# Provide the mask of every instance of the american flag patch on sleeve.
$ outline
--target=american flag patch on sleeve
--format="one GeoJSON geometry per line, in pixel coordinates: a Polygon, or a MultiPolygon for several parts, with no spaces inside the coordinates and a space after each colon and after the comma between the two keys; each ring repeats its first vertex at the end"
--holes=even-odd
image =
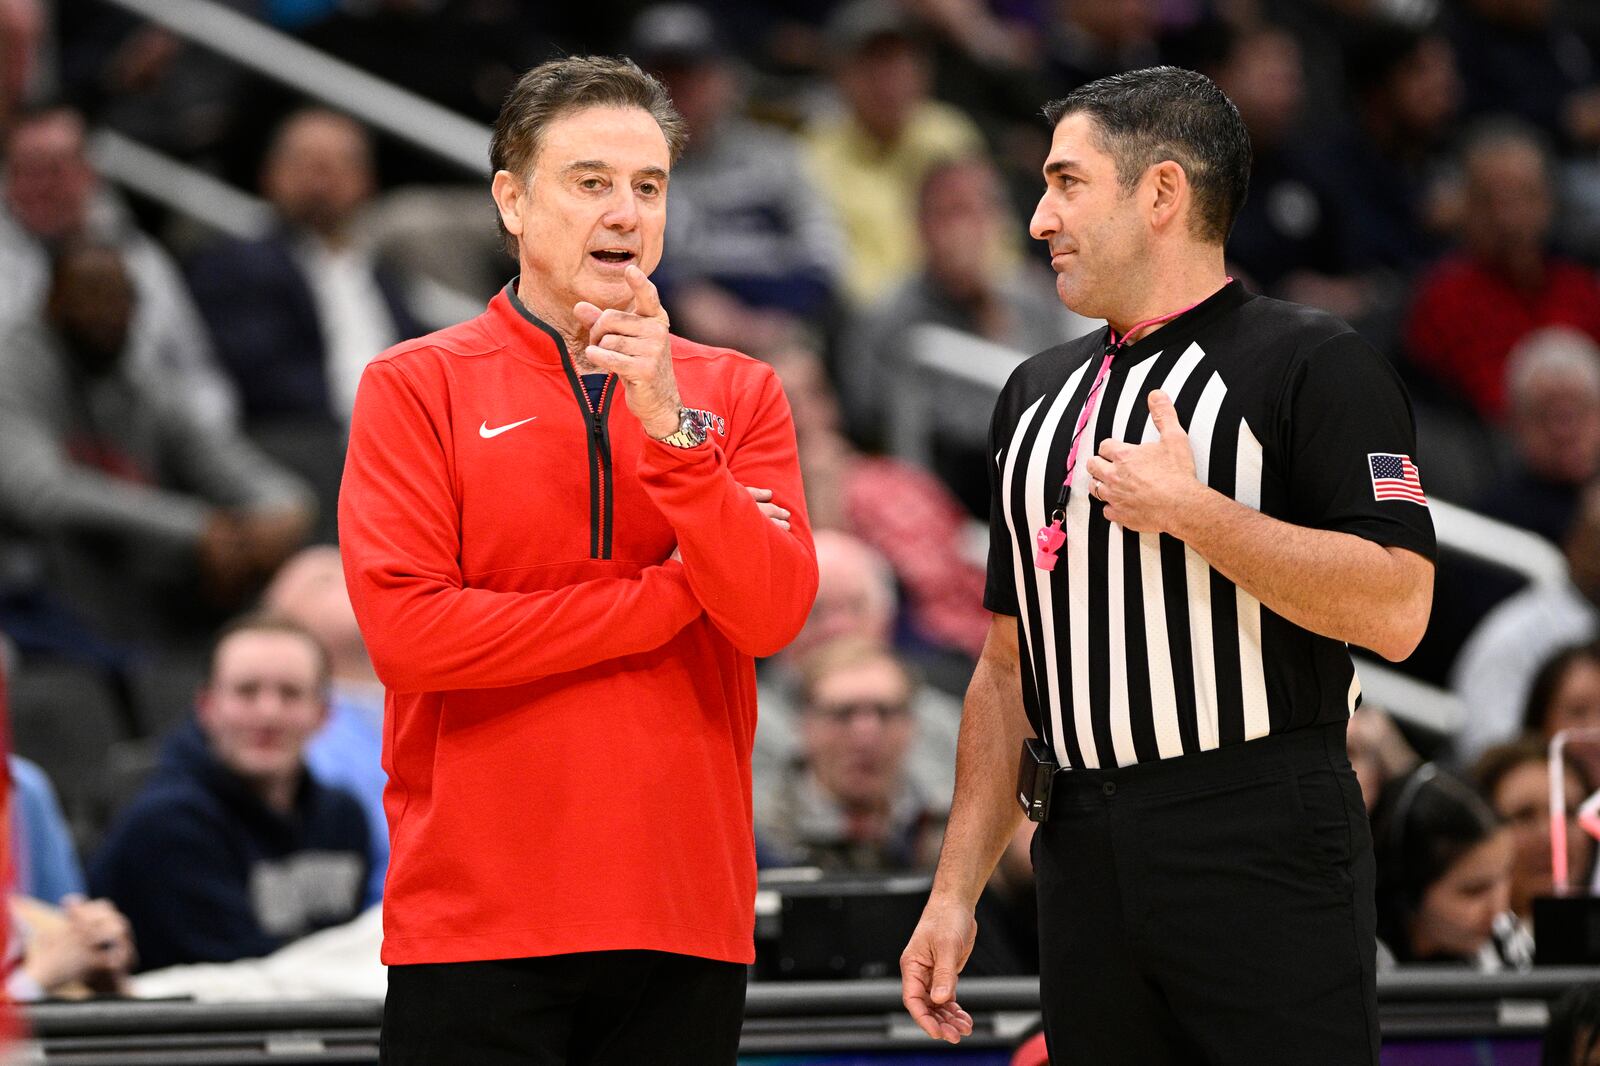
{"type": "Polygon", "coordinates": [[[1402,500],[1426,506],[1427,500],[1422,489],[1417,469],[1409,456],[1387,453],[1369,453],[1368,457],[1371,480],[1375,499],[1379,501],[1390,500],[1402,500]]]}

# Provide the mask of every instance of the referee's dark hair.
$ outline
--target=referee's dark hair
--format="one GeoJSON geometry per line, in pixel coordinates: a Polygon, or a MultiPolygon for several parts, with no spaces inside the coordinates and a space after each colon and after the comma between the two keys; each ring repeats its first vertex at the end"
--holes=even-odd
{"type": "Polygon", "coordinates": [[[1204,74],[1172,66],[1158,66],[1116,74],[1087,84],[1046,105],[1043,112],[1053,128],[1070,115],[1082,113],[1093,119],[1095,145],[1114,159],[1123,192],[1131,193],[1150,167],[1170,159],[1183,168],[1194,194],[1192,234],[1209,243],[1224,244],[1246,199],[1252,156],[1249,134],[1234,103],[1204,74]]]}
{"type": "MultiPolygon", "coordinates": [[[[667,141],[670,161],[675,164],[687,140],[687,127],[663,84],[626,57],[574,56],[547,61],[525,72],[510,90],[493,125],[490,147],[490,163],[493,171],[506,170],[523,182],[529,176],[546,128],[553,121],[569,113],[591,107],[638,107],[653,116],[667,141]]],[[[501,225],[501,233],[510,254],[516,255],[515,242],[501,225]]]]}

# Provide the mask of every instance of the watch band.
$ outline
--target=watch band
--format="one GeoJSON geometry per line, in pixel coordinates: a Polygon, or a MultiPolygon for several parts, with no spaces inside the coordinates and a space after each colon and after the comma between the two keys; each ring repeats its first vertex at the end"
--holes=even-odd
{"type": "Polygon", "coordinates": [[[679,430],[664,438],[657,438],[663,443],[678,448],[687,449],[697,447],[706,440],[705,430],[688,408],[679,407],[679,430]]]}

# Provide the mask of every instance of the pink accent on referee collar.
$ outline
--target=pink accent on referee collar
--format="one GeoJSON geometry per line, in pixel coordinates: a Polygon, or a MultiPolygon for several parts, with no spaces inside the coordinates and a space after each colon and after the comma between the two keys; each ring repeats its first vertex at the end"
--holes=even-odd
{"type": "MultiPolygon", "coordinates": [[[[1040,529],[1036,535],[1035,566],[1046,571],[1054,571],[1059,551],[1065,544],[1066,536],[1063,526],[1066,500],[1076,468],[1082,436],[1094,413],[1100,393],[1114,359],[1139,331],[1171,320],[1189,312],[1212,297],[1208,296],[1179,310],[1136,323],[1118,338],[1114,329],[1108,325],[1108,341],[1105,353],[1080,412],[1069,449],[1061,496],[1048,525],[1040,529]]],[[[1234,281],[1233,276],[1226,276],[1223,288],[1234,281]]]]}

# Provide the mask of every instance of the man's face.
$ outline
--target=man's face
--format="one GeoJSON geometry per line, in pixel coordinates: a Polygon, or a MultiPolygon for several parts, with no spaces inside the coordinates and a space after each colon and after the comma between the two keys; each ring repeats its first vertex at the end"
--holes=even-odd
{"type": "Polygon", "coordinates": [[[82,120],[68,112],[50,112],[22,124],[10,137],[4,166],[7,209],[28,232],[44,241],[57,241],[82,231],[84,226],[95,185],[95,176],[87,158],[82,120]]]}
{"type": "Polygon", "coordinates": [[[501,200],[502,221],[518,241],[523,291],[538,306],[567,313],[580,300],[604,308],[628,308],[634,299],[624,273],[628,265],[636,265],[648,275],[656,268],[662,253],[670,156],[666,139],[654,118],[644,109],[627,107],[591,107],[562,116],[547,125],[527,185],[509,190],[510,211],[506,199],[501,200]]]}
{"type": "Polygon", "coordinates": [[[878,810],[891,803],[902,782],[907,751],[915,733],[910,703],[912,694],[905,675],[892,660],[881,657],[838,669],[815,685],[811,702],[803,711],[802,736],[806,759],[823,790],[848,809],[878,810]]]}
{"type": "Polygon", "coordinates": [[[1155,30],[1159,13],[1157,5],[1150,0],[1067,0],[1058,5],[1063,20],[1072,22],[1111,48],[1122,48],[1138,44],[1147,40],[1155,30]]]}
{"type": "Polygon", "coordinates": [[[283,217],[291,223],[321,234],[335,233],[347,225],[372,195],[375,181],[369,143],[358,126],[350,119],[329,113],[313,112],[294,118],[281,132],[262,174],[263,192],[283,217]]]}
{"type": "Polygon", "coordinates": [[[1524,462],[1531,471],[1549,480],[1570,485],[1583,485],[1600,474],[1600,395],[1593,391],[1588,381],[1570,375],[1549,373],[1536,376],[1528,383],[1513,412],[1512,424],[1514,440],[1524,462]]]}
{"type": "Polygon", "coordinates": [[[1106,318],[1118,311],[1114,298],[1150,247],[1150,232],[1137,211],[1138,193],[1126,194],[1119,183],[1114,160],[1097,146],[1093,118],[1081,113],[1065,116],[1055,129],[1045,167],[1046,188],[1030,221],[1030,235],[1048,244],[1059,297],[1068,308],[1089,318],[1106,318]]]}
{"type": "MultiPolygon", "coordinates": [[[[1543,759],[1524,762],[1504,774],[1490,799],[1495,810],[1509,828],[1514,847],[1512,907],[1524,914],[1534,897],[1550,894],[1553,889],[1549,766],[1543,759]]],[[[1593,856],[1593,841],[1577,822],[1575,811],[1585,798],[1583,784],[1570,772],[1564,778],[1566,790],[1566,834],[1570,870],[1589,871],[1593,856]]]]}
{"type": "Polygon", "coordinates": [[[135,306],[135,294],[120,257],[107,248],[72,251],[57,270],[48,299],[47,313],[53,325],[65,340],[73,356],[91,373],[103,373],[113,368],[120,360],[125,347],[135,306]]]}
{"type": "Polygon", "coordinates": [[[264,595],[264,600],[271,610],[293,619],[316,635],[326,648],[338,654],[365,649],[348,593],[338,549],[330,546],[315,546],[303,550],[282,566],[264,595]]]}
{"type": "Polygon", "coordinates": [[[918,223],[929,273],[952,298],[965,301],[982,293],[992,282],[1006,221],[1006,211],[998,177],[987,165],[975,164],[948,168],[932,178],[924,193],[918,223]]]}
{"type": "Polygon", "coordinates": [[[859,122],[875,136],[884,141],[896,140],[919,106],[928,96],[930,80],[927,61],[919,47],[911,42],[894,36],[886,36],[866,44],[841,62],[836,76],[840,93],[859,122]]]}
{"type": "Polygon", "coordinates": [[[1430,37],[1421,42],[1415,51],[1394,73],[1390,85],[1388,105],[1404,129],[1414,137],[1430,140],[1442,135],[1459,107],[1461,86],[1454,54],[1448,42],[1442,37],[1430,37]]]}
{"type": "Polygon", "coordinates": [[[1491,262],[1501,262],[1520,256],[1542,252],[1554,218],[1554,195],[1543,158],[1535,146],[1512,141],[1480,151],[1468,161],[1467,174],[1465,238],[1475,254],[1491,262]]]}
{"type": "Polygon", "coordinates": [[[675,106],[689,127],[691,147],[704,134],[713,129],[731,109],[736,97],[736,86],[732,72],[722,60],[716,58],[680,60],[663,66],[656,72],[666,86],[675,106]]]}
{"type": "Polygon", "coordinates": [[[199,721],[219,762],[251,783],[279,782],[299,774],[304,746],[325,722],[326,706],[316,651],[304,636],[286,632],[246,630],[231,635],[217,650],[212,679],[198,702],[199,721]]]}
{"type": "Polygon", "coordinates": [[[1217,76],[1218,85],[1236,105],[1256,144],[1274,144],[1292,129],[1304,97],[1304,67],[1300,48],[1293,35],[1281,30],[1265,30],[1251,35],[1242,41],[1227,65],[1217,76]]]}
{"type": "Polygon", "coordinates": [[[1494,917],[1509,907],[1514,852],[1511,834],[1502,828],[1462,855],[1426,892],[1414,922],[1413,945],[1419,954],[1470,958],[1492,938],[1494,917]]]}
{"type": "Polygon", "coordinates": [[[1600,664],[1588,656],[1580,656],[1566,670],[1552,693],[1545,720],[1545,735],[1547,739],[1564,730],[1600,728],[1600,664]]]}
{"type": "Polygon", "coordinates": [[[850,636],[873,642],[887,642],[894,619],[893,591],[884,588],[878,567],[870,549],[858,541],[824,530],[816,539],[819,586],[811,611],[801,632],[786,651],[788,658],[803,658],[810,650],[839,637],[850,636]]]}

